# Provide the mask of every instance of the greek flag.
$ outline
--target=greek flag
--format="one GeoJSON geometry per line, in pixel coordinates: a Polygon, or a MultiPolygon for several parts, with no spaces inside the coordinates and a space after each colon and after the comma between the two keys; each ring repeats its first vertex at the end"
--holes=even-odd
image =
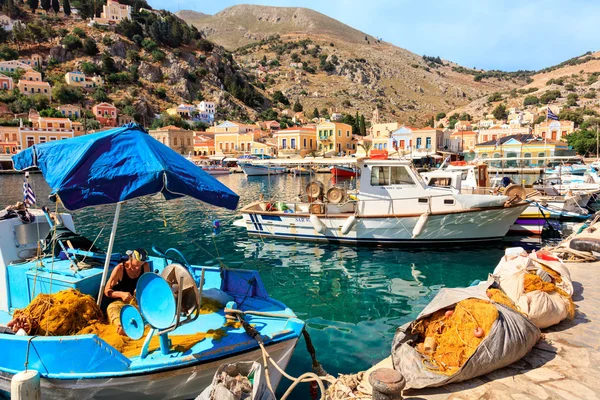
{"type": "Polygon", "coordinates": [[[558,116],[553,113],[548,106],[547,113],[547,119],[552,120],[554,120],[559,121],[559,120],[558,116]]]}
{"type": "Polygon", "coordinates": [[[26,207],[30,207],[34,205],[36,202],[36,198],[34,192],[27,179],[26,178],[23,184],[23,189],[24,203],[26,207]]]}

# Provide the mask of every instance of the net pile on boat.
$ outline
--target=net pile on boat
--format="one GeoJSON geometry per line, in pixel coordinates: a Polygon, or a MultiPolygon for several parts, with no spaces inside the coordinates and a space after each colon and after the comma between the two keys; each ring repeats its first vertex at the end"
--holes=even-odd
{"type": "Polygon", "coordinates": [[[572,299],[573,287],[568,270],[560,260],[546,250],[528,255],[525,253],[505,255],[492,273],[500,287],[522,312],[540,328],[546,328],[556,324],[567,318],[571,319],[575,317],[575,305],[572,299]]]}
{"type": "Polygon", "coordinates": [[[500,290],[490,287],[494,281],[490,280],[475,286],[466,288],[442,289],[415,320],[398,328],[392,344],[392,361],[395,369],[402,373],[406,381],[406,388],[421,388],[442,386],[449,383],[458,382],[483,375],[513,363],[528,353],[540,337],[540,330],[520,312],[518,306],[500,290]]]}
{"type": "MultiPolygon", "coordinates": [[[[64,336],[90,334],[95,334],[127,357],[139,355],[146,337],[136,340],[117,334],[117,327],[108,323],[103,313],[92,296],[86,295],[74,289],[68,289],[52,294],[39,294],[26,308],[17,310],[13,314],[13,319],[22,319],[27,335],[52,336],[64,336]]],[[[206,332],[202,332],[186,335],[170,335],[171,349],[175,351],[184,352],[207,337],[218,341],[225,335],[227,326],[222,329],[211,329],[206,332]]],[[[222,304],[216,300],[203,297],[200,314],[207,314],[214,313],[223,308],[222,304]]],[[[159,338],[155,336],[150,340],[149,351],[159,348],[159,338]]],[[[237,328],[234,323],[230,328],[237,328]]],[[[148,333],[148,327],[144,333],[148,333]]]]}

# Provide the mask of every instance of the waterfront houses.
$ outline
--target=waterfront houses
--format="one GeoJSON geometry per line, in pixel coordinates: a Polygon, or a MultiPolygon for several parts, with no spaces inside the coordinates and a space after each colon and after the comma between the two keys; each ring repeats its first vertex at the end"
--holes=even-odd
{"type": "Polygon", "coordinates": [[[194,137],[194,156],[211,156],[215,155],[215,143],[213,138],[196,133],[194,137]]]}
{"type": "Polygon", "coordinates": [[[170,108],[166,110],[167,114],[173,116],[178,116],[184,119],[189,119],[191,118],[193,113],[196,111],[196,107],[192,105],[182,103],[176,107],[170,108]]]}
{"type": "Polygon", "coordinates": [[[444,130],[427,127],[420,129],[413,129],[412,133],[413,149],[413,154],[425,156],[435,154],[436,151],[443,150],[445,145],[444,142],[444,130]]]}
{"type": "Polygon", "coordinates": [[[568,135],[574,132],[575,127],[574,122],[565,120],[561,121],[549,120],[535,125],[534,131],[537,137],[546,138],[553,140],[565,140],[568,135]]]}
{"type": "Polygon", "coordinates": [[[250,152],[253,155],[267,155],[273,157],[278,156],[278,149],[277,144],[268,140],[262,139],[259,141],[254,142],[252,148],[250,152]]]}
{"type": "Polygon", "coordinates": [[[393,131],[390,135],[390,141],[388,147],[390,150],[388,151],[393,151],[398,154],[403,155],[410,153],[412,151],[413,141],[413,132],[414,128],[404,125],[393,131]]]}
{"type": "Polygon", "coordinates": [[[399,125],[396,121],[392,123],[381,123],[375,124],[371,127],[372,137],[371,135],[372,143],[372,148],[380,150],[387,150],[393,148],[390,146],[390,137],[391,133],[399,128],[399,125]]]}
{"type": "Polygon", "coordinates": [[[565,142],[548,139],[545,139],[530,133],[507,136],[485,142],[480,143],[476,145],[476,156],[483,159],[494,158],[525,158],[521,161],[516,160],[512,162],[508,161],[505,165],[509,167],[526,166],[545,165],[546,161],[543,157],[550,157],[563,154],[568,150],[568,146],[565,142]]]}
{"type": "Polygon", "coordinates": [[[347,124],[336,122],[322,122],[316,126],[317,134],[317,139],[318,151],[324,153],[333,152],[342,155],[351,154],[356,151],[356,144],[353,142],[352,127],[347,124]]]}
{"type": "Polygon", "coordinates": [[[102,127],[115,127],[117,124],[117,118],[118,110],[114,105],[104,102],[92,106],[92,111],[96,119],[102,127]]]}
{"type": "Polygon", "coordinates": [[[166,126],[154,130],[150,130],[149,133],[152,137],[179,153],[183,155],[194,154],[194,150],[195,146],[194,141],[194,132],[190,130],[186,130],[175,126],[166,126]]]}
{"type": "Polygon", "coordinates": [[[18,127],[18,136],[21,150],[37,144],[58,140],[62,140],[72,138],[81,134],[81,130],[77,133],[73,127],[73,122],[68,118],[57,118],[39,117],[32,121],[33,125],[32,127],[22,125],[18,127]]]}
{"type": "Polygon", "coordinates": [[[518,135],[526,135],[531,132],[530,128],[526,126],[516,126],[506,124],[492,126],[488,129],[480,129],[478,137],[478,143],[483,143],[501,138],[518,135]]]}
{"type": "Polygon", "coordinates": [[[297,154],[304,157],[310,153],[317,150],[317,131],[315,127],[293,127],[281,130],[280,130],[273,135],[277,141],[278,155],[292,155],[297,154]]]}
{"type": "Polygon", "coordinates": [[[214,133],[215,149],[217,155],[244,153],[250,152],[253,144],[256,141],[261,137],[261,133],[257,126],[226,121],[218,125],[211,127],[207,131],[214,133]]]}
{"type": "Polygon", "coordinates": [[[473,152],[475,151],[478,138],[478,132],[470,130],[466,130],[464,131],[456,131],[451,134],[451,137],[449,149],[452,152],[458,153],[465,152],[473,152]]]}

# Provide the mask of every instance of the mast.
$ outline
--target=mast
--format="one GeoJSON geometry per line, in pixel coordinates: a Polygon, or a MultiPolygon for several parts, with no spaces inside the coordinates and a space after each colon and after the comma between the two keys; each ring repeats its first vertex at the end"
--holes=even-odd
{"type": "Polygon", "coordinates": [[[113,248],[119,219],[122,203],[123,202],[118,202],[116,206],[114,218],[108,246],[102,275],[98,297],[97,304],[101,305],[102,300],[104,292],[104,286],[105,286],[111,259],[112,252],[113,248]]]}

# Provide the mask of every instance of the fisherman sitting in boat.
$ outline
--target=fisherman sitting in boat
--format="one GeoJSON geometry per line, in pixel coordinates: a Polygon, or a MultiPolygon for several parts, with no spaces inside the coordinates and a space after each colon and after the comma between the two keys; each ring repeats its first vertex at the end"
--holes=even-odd
{"type": "Polygon", "coordinates": [[[117,327],[117,332],[121,335],[125,335],[121,325],[120,316],[120,311],[126,304],[130,304],[134,299],[134,295],[137,283],[142,274],[150,271],[149,264],[146,262],[147,258],[147,252],[142,248],[131,251],[127,251],[128,260],[117,265],[113,270],[104,290],[105,296],[112,300],[107,309],[107,315],[110,323],[117,327]]]}

